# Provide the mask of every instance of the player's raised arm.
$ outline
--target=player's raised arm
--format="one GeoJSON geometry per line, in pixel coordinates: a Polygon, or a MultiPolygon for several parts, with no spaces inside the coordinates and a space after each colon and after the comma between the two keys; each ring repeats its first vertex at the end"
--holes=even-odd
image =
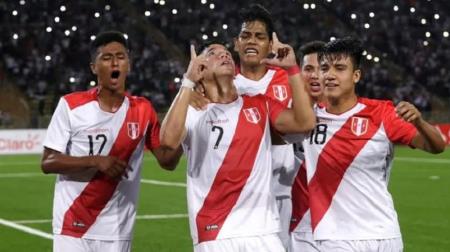
{"type": "Polygon", "coordinates": [[[279,131],[283,133],[293,133],[306,132],[314,128],[316,119],[312,107],[311,97],[307,94],[306,85],[300,74],[300,70],[296,62],[295,55],[292,47],[279,41],[275,33],[273,35],[273,51],[274,57],[270,59],[263,59],[261,63],[282,67],[283,69],[287,70],[292,91],[292,97],[293,103],[292,108],[281,112],[275,122],[274,127],[279,131]]]}
{"type": "Polygon", "coordinates": [[[198,82],[201,81],[203,72],[206,66],[204,57],[203,55],[197,56],[193,45],[191,45],[191,59],[187,70],[184,76],[181,87],[162,123],[160,134],[160,143],[163,148],[168,148],[173,150],[178,149],[186,134],[186,130],[185,125],[188,107],[192,97],[193,89],[198,82]]]}
{"type": "Polygon", "coordinates": [[[418,129],[418,134],[412,139],[411,145],[415,147],[431,153],[435,153],[435,154],[443,152],[445,148],[445,143],[443,139],[437,129],[423,119],[420,112],[413,104],[403,101],[396,106],[396,113],[406,121],[411,123],[418,129]]]}

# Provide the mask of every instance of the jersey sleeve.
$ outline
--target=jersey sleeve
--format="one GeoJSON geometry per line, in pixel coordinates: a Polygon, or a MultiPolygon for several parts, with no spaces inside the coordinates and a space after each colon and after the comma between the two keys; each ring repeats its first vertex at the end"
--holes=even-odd
{"type": "Polygon", "coordinates": [[[266,96],[267,105],[268,105],[269,118],[271,125],[274,125],[276,120],[281,112],[282,112],[286,109],[284,105],[276,100],[266,96]]]}
{"type": "Polygon", "coordinates": [[[69,111],[70,111],[67,101],[62,97],[59,101],[57,106],[54,112],[47,130],[46,136],[43,143],[43,146],[60,152],[65,153],[67,145],[70,140],[71,136],[71,131],[69,111]]]}
{"type": "Polygon", "coordinates": [[[157,114],[153,107],[152,107],[150,103],[149,110],[150,115],[149,120],[149,124],[147,128],[146,137],[146,147],[151,150],[152,150],[159,147],[160,145],[159,135],[160,133],[160,125],[157,114]]]}
{"type": "Polygon", "coordinates": [[[387,102],[384,109],[383,114],[383,123],[388,138],[391,142],[396,143],[402,144],[409,145],[418,132],[414,125],[404,120],[396,114],[395,108],[392,102],[387,102]]]}

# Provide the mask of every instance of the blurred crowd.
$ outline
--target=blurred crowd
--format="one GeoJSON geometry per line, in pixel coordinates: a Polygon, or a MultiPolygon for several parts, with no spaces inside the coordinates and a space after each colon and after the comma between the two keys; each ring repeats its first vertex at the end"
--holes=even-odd
{"type": "MultiPolygon", "coordinates": [[[[167,108],[176,92],[188,58],[188,47],[189,43],[200,44],[203,40],[218,39],[226,41],[232,49],[232,40],[240,31],[238,10],[251,1],[229,1],[193,0],[185,1],[157,0],[107,1],[64,1],[18,0],[0,2],[0,81],[7,79],[22,89],[25,94],[36,103],[40,114],[51,113],[53,108],[44,108],[50,104],[54,106],[59,96],[77,90],[83,90],[95,85],[95,78],[90,72],[88,47],[93,35],[104,30],[115,29],[126,33],[131,44],[132,71],[127,82],[130,93],[147,97],[160,112],[167,108]],[[184,56],[170,53],[176,47],[184,56]]],[[[419,1],[366,1],[358,0],[350,1],[316,0],[304,1],[281,0],[277,1],[259,1],[271,11],[279,38],[297,48],[306,42],[313,40],[328,41],[335,38],[350,35],[358,36],[365,44],[364,76],[358,88],[359,95],[377,98],[412,101],[423,111],[431,111],[431,98],[437,96],[446,99],[450,96],[450,71],[446,64],[450,59],[450,17],[445,13],[450,13],[450,5],[444,1],[425,0],[419,1]]]]}

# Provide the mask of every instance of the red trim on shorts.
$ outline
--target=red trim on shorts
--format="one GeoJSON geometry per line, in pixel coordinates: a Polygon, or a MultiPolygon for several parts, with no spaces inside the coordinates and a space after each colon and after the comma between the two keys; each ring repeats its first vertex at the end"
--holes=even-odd
{"type": "Polygon", "coordinates": [[[304,161],[300,166],[299,170],[293,184],[291,194],[292,192],[292,215],[290,225],[289,232],[293,232],[298,225],[309,208],[309,195],[307,185],[307,178],[305,165],[304,161]]]}

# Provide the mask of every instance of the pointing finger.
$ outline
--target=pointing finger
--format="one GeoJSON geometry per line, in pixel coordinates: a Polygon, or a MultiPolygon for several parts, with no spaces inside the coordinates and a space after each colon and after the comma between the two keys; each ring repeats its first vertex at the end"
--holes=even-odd
{"type": "Polygon", "coordinates": [[[272,38],[274,43],[279,43],[279,42],[276,32],[273,32],[272,34],[272,38]]]}
{"type": "Polygon", "coordinates": [[[190,46],[191,59],[195,59],[197,56],[195,49],[195,47],[192,43],[190,46]]]}

